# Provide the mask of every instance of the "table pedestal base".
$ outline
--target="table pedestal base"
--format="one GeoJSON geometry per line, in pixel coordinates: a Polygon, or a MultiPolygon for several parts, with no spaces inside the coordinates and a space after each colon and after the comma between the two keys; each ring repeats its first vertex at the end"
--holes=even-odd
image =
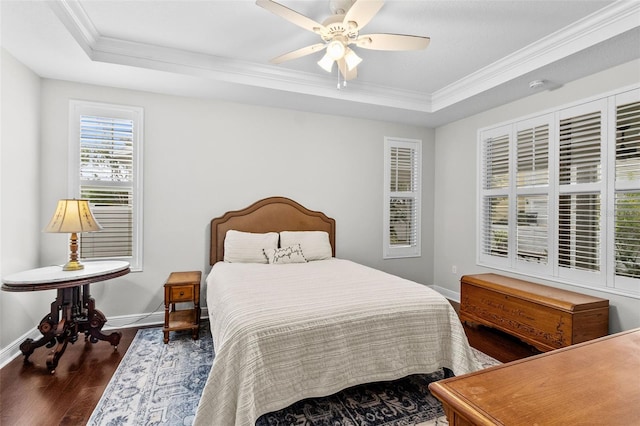
{"type": "Polygon", "coordinates": [[[105,315],[95,307],[95,300],[89,295],[89,284],[84,284],[82,288],[78,287],[58,289],[57,299],[51,304],[51,312],[42,319],[38,327],[43,336],[36,341],[28,338],[20,345],[20,349],[24,356],[24,361],[28,363],[28,358],[36,348],[46,345],[47,348],[54,348],[47,357],[46,364],[50,372],[54,373],[59,361],[66,349],[68,343],[75,343],[78,338],[78,333],[85,333],[85,340],[96,344],[99,340],[108,341],[116,350],[122,334],[116,331],[108,335],[101,332],[102,328],[107,321],[105,315]]]}

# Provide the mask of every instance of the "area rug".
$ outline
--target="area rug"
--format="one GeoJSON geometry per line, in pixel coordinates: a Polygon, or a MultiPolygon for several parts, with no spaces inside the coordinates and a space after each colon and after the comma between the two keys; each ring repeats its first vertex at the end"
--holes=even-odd
{"type": "Polygon", "coordinates": [[[192,423],[200,397],[214,358],[213,344],[209,329],[206,325],[201,327],[198,341],[192,339],[191,331],[181,332],[171,332],[169,342],[164,345],[162,328],[148,328],[139,330],[120,363],[92,414],[87,424],[94,426],[139,425],[188,425],[192,423]]]}
{"type": "MultiPolygon", "coordinates": [[[[88,422],[92,426],[139,425],[188,425],[192,424],[202,390],[205,384],[214,357],[212,338],[206,323],[200,330],[199,340],[192,340],[190,332],[172,332],[168,344],[163,343],[162,328],[152,328],[139,330],[108,385],[88,422]]],[[[327,397],[302,400],[284,409],[264,415],[258,419],[255,426],[414,426],[447,425],[441,405],[429,392],[428,384],[443,378],[445,374],[441,371],[430,374],[412,375],[399,380],[367,384],[353,387],[327,397]]],[[[499,364],[496,360],[474,349],[477,359],[486,367],[499,364]]]]}

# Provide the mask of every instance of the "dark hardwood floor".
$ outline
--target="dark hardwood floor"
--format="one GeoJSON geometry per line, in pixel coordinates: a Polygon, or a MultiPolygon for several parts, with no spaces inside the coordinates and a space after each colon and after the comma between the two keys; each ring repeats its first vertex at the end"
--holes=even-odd
{"type": "MultiPolygon", "coordinates": [[[[68,425],[84,425],[89,418],[114,372],[128,348],[138,328],[121,329],[122,338],[116,352],[108,342],[86,343],[80,337],[76,343],[68,346],[54,374],[50,374],[46,367],[46,357],[50,350],[45,347],[38,348],[30,357],[28,362],[24,364],[22,356],[17,357],[0,370],[0,425],[6,426],[21,425],[29,426],[68,425]]],[[[533,348],[506,334],[484,327],[473,328],[465,326],[465,330],[472,346],[502,362],[507,362],[540,353],[533,348]]],[[[459,307],[457,303],[451,302],[455,309],[459,307]]]]}
{"type": "Polygon", "coordinates": [[[80,336],[76,344],[69,344],[58,365],[54,374],[49,373],[46,366],[46,358],[51,349],[44,347],[36,349],[26,364],[22,355],[14,359],[0,370],[0,425],[84,425],[89,418],[115,370],[126,352],[137,331],[133,328],[120,330],[123,336],[116,351],[108,342],[89,343],[80,336]]]}

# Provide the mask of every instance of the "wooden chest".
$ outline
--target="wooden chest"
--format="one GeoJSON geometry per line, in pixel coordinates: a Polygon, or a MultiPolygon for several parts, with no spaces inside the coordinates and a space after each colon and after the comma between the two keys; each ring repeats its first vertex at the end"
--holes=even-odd
{"type": "Polygon", "coordinates": [[[548,351],[597,338],[608,334],[609,300],[594,297],[495,274],[479,274],[477,275],[466,275],[461,278],[461,292],[460,315],[461,320],[470,323],[480,324],[498,329],[517,337],[543,351],[548,351]]]}

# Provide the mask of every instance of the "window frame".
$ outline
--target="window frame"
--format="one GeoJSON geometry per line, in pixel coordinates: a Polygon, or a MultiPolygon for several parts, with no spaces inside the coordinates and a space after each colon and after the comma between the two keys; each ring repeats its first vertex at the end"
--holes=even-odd
{"type": "Polygon", "coordinates": [[[80,180],[80,116],[87,115],[124,119],[129,119],[134,122],[133,133],[133,180],[132,185],[133,201],[132,212],[133,222],[131,256],[122,256],[83,258],[83,260],[123,260],[129,262],[131,271],[143,271],[143,159],[144,109],[141,107],[71,99],[69,103],[69,146],[68,191],[70,198],[80,198],[81,185],[80,180]]]}
{"type": "Polygon", "coordinates": [[[422,176],[422,141],[417,139],[412,139],[393,137],[384,137],[384,176],[383,183],[384,187],[383,194],[384,203],[383,210],[383,259],[387,259],[417,257],[421,257],[421,210],[422,176]],[[414,207],[413,214],[415,221],[413,224],[414,228],[415,242],[409,245],[399,245],[395,246],[391,244],[391,200],[394,198],[412,198],[414,207]],[[404,148],[412,150],[415,160],[413,176],[413,180],[415,187],[412,191],[391,192],[391,150],[394,148],[404,148]]]}
{"type": "Polygon", "coordinates": [[[482,266],[587,288],[640,298],[640,279],[616,275],[615,226],[616,219],[615,200],[616,192],[628,190],[640,192],[640,179],[635,179],[631,182],[616,183],[616,140],[617,106],[640,102],[640,85],[629,87],[540,113],[479,129],[477,155],[478,169],[477,180],[477,228],[476,263],[482,266]],[[589,271],[559,265],[560,198],[562,194],[597,193],[600,198],[598,220],[599,230],[600,245],[598,258],[599,271],[589,271]],[[491,221],[484,209],[484,200],[493,193],[485,187],[484,180],[486,163],[484,141],[499,134],[509,135],[509,186],[508,194],[509,214],[508,255],[504,259],[486,252],[485,247],[487,243],[484,232],[485,221],[491,221]],[[600,180],[596,182],[566,184],[560,183],[560,124],[563,119],[577,117],[581,114],[591,113],[600,111],[600,180]],[[524,194],[547,194],[549,216],[547,230],[549,252],[546,265],[520,259],[516,250],[517,238],[516,229],[518,197],[524,194]],[[549,188],[540,187],[522,188],[517,187],[517,133],[545,122],[549,124],[549,188]]]}
{"type": "MultiPolygon", "coordinates": [[[[607,190],[612,195],[608,198],[606,206],[607,211],[615,211],[615,197],[618,192],[640,192],[640,175],[637,179],[625,181],[618,181],[616,178],[616,168],[617,114],[613,114],[609,117],[608,136],[609,140],[615,143],[609,143],[607,147],[611,165],[608,170],[607,190]]],[[[605,217],[607,229],[611,229],[613,236],[606,241],[606,250],[613,260],[606,276],[608,282],[615,282],[616,287],[626,291],[633,292],[637,285],[637,279],[631,278],[616,274],[615,259],[615,244],[616,214],[610,214],[605,217]]],[[[631,103],[640,102],[640,90],[617,93],[610,101],[613,105],[610,107],[617,113],[618,106],[625,105],[631,103]]]]}

